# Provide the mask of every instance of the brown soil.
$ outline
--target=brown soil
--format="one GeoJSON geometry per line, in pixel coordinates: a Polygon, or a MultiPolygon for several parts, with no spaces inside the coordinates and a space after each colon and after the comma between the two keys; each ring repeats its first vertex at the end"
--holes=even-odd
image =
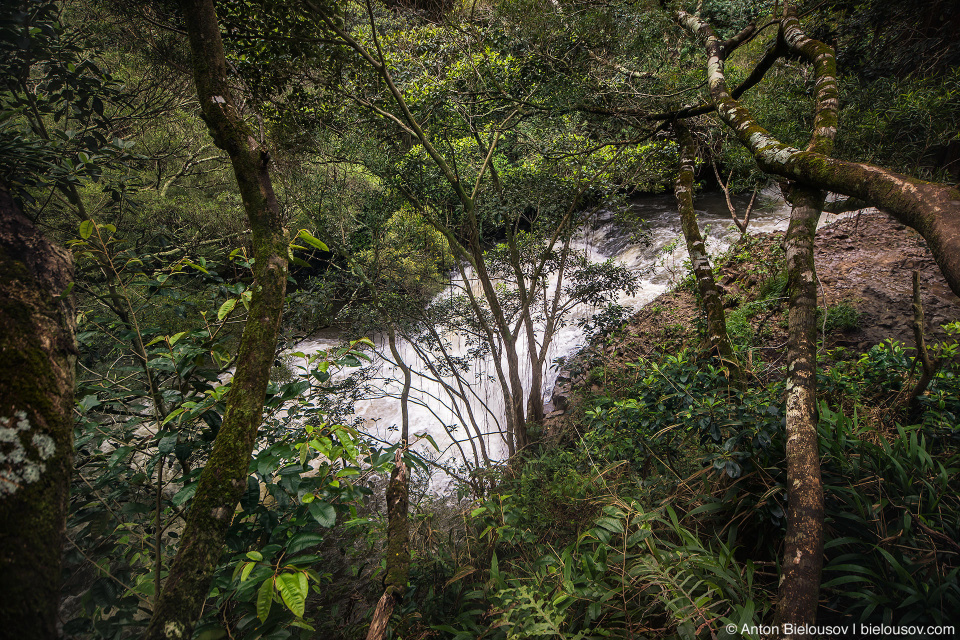
{"type": "Polygon", "coordinates": [[[845,219],[820,230],[817,237],[816,269],[828,304],[835,304],[842,300],[852,301],[862,315],[859,329],[844,338],[844,342],[862,351],[889,338],[911,345],[914,341],[912,327],[912,271],[919,270],[927,340],[940,340],[946,335],[940,326],[960,319],[960,300],[949,288],[924,241],[916,232],[900,224],[885,214],[879,213],[845,219]]]}
{"type": "MultiPolygon", "coordinates": [[[[816,264],[820,291],[819,306],[847,303],[860,312],[856,328],[828,332],[826,349],[843,346],[859,354],[890,338],[913,347],[912,270],[919,270],[928,345],[946,337],[941,325],[960,320],[960,299],[950,290],[920,235],[882,213],[869,213],[840,220],[817,231],[816,264]]],[[[614,339],[593,346],[581,356],[581,362],[618,369],[640,358],[660,353],[672,353],[694,343],[699,312],[694,294],[681,290],[663,294],[636,313],[614,339]]],[[[720,284],[730,311],[755,299],[778,253],[782,255],[783,232],[764,236],[750,247],[748,260],[731,260],[720,268],[720,284]]],[[[785,308],[785,303],[774,309],[756,314],[750,321],[761,348],[757,352],[772,375],[772,366],[781,362],[786,350],[785,308]]],[[[589,371],[563,372],[554,391],[552,420],[558,420],[574,399],[573,391],[590,383],[589,371]]],[[[592,384],[593,391],[600,391],[599,384],[592,384]]],[[[755,361],[754,370],[763,368],[755,361]]]]}

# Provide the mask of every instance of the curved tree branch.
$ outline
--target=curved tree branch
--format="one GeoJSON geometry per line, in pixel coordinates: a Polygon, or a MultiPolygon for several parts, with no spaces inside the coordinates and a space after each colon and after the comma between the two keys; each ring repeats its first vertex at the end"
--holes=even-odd
{"type": "MultiPolygon", "coordinates": [[[[818,188],[857,198],[889,213],[902,223],[916,230],[927,242],[936,261],[953,292],[960,296],[960,190],[953,187],[912,178],[871,164],[834,159],[819,151],[819,143],[812,149],[802,150],[783,144],[757,123],[753,115],[728,92],[723,69],[722,46],[708,25],[698,18],[681,11],[677,18],[687,29],[705,40],[708,54],[708,81],[718,114],[735,133],[740,141],[752,154],[762,170],[818,188]]],[[[829,109],[823,109],[818,118],[814,142],[825,137],[837,122],[830,122],[829,109]]],[[[831,85],[826,81],[818,81],[818,103],[825,100],[831,85]]]]}

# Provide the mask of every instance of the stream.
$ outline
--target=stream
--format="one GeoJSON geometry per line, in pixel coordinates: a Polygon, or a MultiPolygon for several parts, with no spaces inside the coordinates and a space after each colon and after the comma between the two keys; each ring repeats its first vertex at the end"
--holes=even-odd
{"type": "MultiPolygon", "coordinates": [[[[451,355],[465,358],[469,368],[458,381],[450,376],[439,376],[455,387],[452,395],[429,369],[416,346],[398,338],[398,352],[414,372],[410,402],[410,433],[421,438],[428,433],[439,446],[439,453],[421,439],[416,448],[425,454],[462,468],[465,460],[470,468],[483,463],[484,453],[490,461],[506,458],[506,444],[500,428],[506,411],[491,356],[481,357],[470,353],[470,336],[450,330],[443,335],[451,355]]],[[[585,251],[591,261],[600,262],[611,258],[640,276],[639,288],[631,295],[622,294],[615,303],[636,311],[683,278],[686,253],[673,194],[637,197],[627,203],[633,215],[646,221],[645,241],[635,244],[633,232],[617,222],[614,211],[603,211],[575,236],[571,246],[585,251]]],[[[371,395],[353,406],[359,430],[383,442],[397,442],[401,417],[399,396],[402,389],[403,372],[392,361],[385,335],[372,337],[377,347],[373,365],[379,372],[371,395]]],[[[585,345],[585,333],[577,321],[591,318],[599,309],[582,304],[572,309],[564,326],[555,333],[546,362],[543,390],[543,401],[547,404],[560,369],[553,360],[572,356],[585,345]]],[[[722,194],[709,192],[696,197],[697,212],[712,260],[740,236],[732,222],[722,194]]],[[[760,195],[749,224],[750,234],[787,229],[789,209],[775,190],[760,195]]],[[[328,333],[299,342],[292,350],[307,353],[333,348],[341,343],[337,335],[328,333]]],[[[463,282],[458,274],[438,297],[462,295],[463,282]]],[[[521,348],[521,366],[527,365],[522,373],[526,389],[530,382],[529,359],[521,348]]],[[[735,198],[739,216],[746,210],[746,199],[735,198]]],[[[825,213],[820,225],[837,217],[825,213]]],[[[478,285],[469,283],[480,296],[478,285]]],[[[518,344],[527,342],[522,333],[518,344]]]]}

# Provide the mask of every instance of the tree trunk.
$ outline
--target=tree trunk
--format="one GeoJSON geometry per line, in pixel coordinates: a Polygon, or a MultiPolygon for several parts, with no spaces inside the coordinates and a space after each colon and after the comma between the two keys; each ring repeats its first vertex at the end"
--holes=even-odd
{"type": "Polygon", "coordinates": [[[208,594],[212,573],[219,560],[226,533],[245,485],[249,462],[256,441],[270,369],[272,365],[285,294],[287,274],[287,233],[282,227],[279,208],[268,172],[269,156],[249,130],[235,106],[227,81],[226,65],[213,0],[184,0],[182,4],[192,52],[194,72],[202,114],[216,145],[229,154],[249,222],[254,256],[254,283],[248,319],[243,330],[232,388],[227,397],[224,421],[203,472],[187,518],[178,552],[159,598],[145,637],[154,640],[184,640],[190,637],[208,594]]]}
{"type": "Polygon", "coordinates": [[[365,640],[383,640],[386,636],[387,626],[395,605],[402,600],[409,578],[410,557],[408,523],[408,473],[402,457],[407,443],[402,441],[395,454],[394,466],[386,494],[388,517],[387,545],[386,550],[386,571],[384,581],[385,590],[376,608],[365,640]]]}
{"type": "Polygon", "coordinates": [[[30,220],[18,210],[6,188],[0,185],[0,627],[25,640],[59,638],[56,626],[61,576],[61,558],[72,464],[75,345],[75,314],[71,296],[65,294],[73,279],[72,255],[45,240],[30,220]]]}
{"type": "MultiPolygon", "coordinates": [[[[753,152],[761,169],[798,180],[803,184],[793,188],[793,208],[786,240],[789,297],[786,420],[787,492],[788,496],[787,527],[779,599],[776,618],[783,638],[807,638],[811,635],[785,631],[816,623],[823,549],[823,496],[816,421],[816,278],[814,264],[814,239],[825,196],[821,182],[782,172],[793,156],[816,157],[821,167],[835,161],[829,157],[837,129],[838,103],[835,60],[831,47],[804,36],[794,15],[786,7],[781,25],[777,49],[785,48],[804,58],[813,66],[816,80],[815,113],[811,141],[806,151],[791,150],[773,140],[728,92],[724,72],[725,46],[706,22],[680,11],[677,18],[688,30],[704,38],[708,56],[707,72],[711,96],[722,119],[735,130],[739,139],[753,152]]],[[[843,189],[826,186],[832,190],[851,194],[843,189]]],[[[826,172],[834,178],[836,170],[826,172]]]]}
{"type": "Polygon", "coordinates": [[[913,298],[913,328],[917,353],[914,360],[921,363],[921,375],[907,399],[907,405],[915,405],[919,397],[924,393],[936,374],[937,364],[930,356],[924,338],[924,318],[920,285],[920,273],[917,269],[912,272],[913,298]]]}
{"type": "Polygon", "coordinates": [[[409,577],[410,557],[408,522],[409,484],[408,472],[403,460],[403,454],[409,444],[409,424],[408,401],[412,378],[411,371],[402,358],[396,345],[396,332],[392,325],[388,330],[389,346],[393,357],[404,374],[404,384],[401,396],[401,441],[395,454],[394,465],[386,492],[388,522],[386,556],[386,569],[384,581],[385,590],[376,608],[365,640],[383,640],[386,636],[387,627],[395,605],[400,602],[405,592],[409,577]]]}
{"type": "MultiPolygon", "coordinates": [[[[786,424],[787,493],[788,499],[787,524],[777,617],[777,621],[783,629],[785,622],[795,626],[815,624],[822,562],[824,509],[816,421],[816,279],[814,265],[814,238],[824,196],[823,192],[797,187],[793,192],[794,205],[786,238],[786,256],[789,298],[788,325],[786,424]]],[[[804,638],[813,636],[782,633],[783,638],[804,638]]]]}
{"type": "Polygon", "coordinates": [[[712,268],[698,224],[693,200],[695,145],[689,131],[681,121],[676,121],[674,125],[680,148],[680,165],[675,187],[675,195],[677,199],[682,228],[698,289],[707,319],[707,336],[710,354],[719,358],[733,381],[739,381],[741,377],[740,367],[731,345],[725,323],[725,313],[720,293],[713,276],[712,268]]]}

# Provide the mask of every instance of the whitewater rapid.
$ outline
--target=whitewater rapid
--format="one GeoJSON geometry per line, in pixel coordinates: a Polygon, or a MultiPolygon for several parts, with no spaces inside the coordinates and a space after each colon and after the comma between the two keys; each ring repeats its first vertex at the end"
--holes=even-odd
{"type": "MultiPolygon", "coordinates": [[[[425,453],[456,467],[483,465],[483,450],[492,461],[505,458],[507,449],[502,434],[505,410],[491,357],[469,356],[471,344],[470,334],[448,331],[444,335],[450,354],[468,358],[469,369],[461,378],[470,385],[455,385],[452,395],[426,365],[416,346],[398,338],[398,352],[414,372],[410,408],[410,433],[425,453]],[[426,446],[424,434],[429,434],[441,449],[437,452],[426,446]],[[475,435],[471,441],[465,437],[468,432],[475,435]]],[[[673,195],[637,197],[629,202],[627,211],[601,211],[574,236],[571,247],[585,252],[589,260],[597,263],[610,259],[638,274],[640,285],[634,293],[620,295],[615,304],[638,310],[683,277],[687,255],[673,195]],[[636,225],[618,222],[624,219],[642,219],[644,231],[636,243],[636,225]]],[[[361,432],[380,442],[396,442],[399,438],[402,371],[393,361],[385,335],[371,336],[377,347],[371,373],[376,375],[367,397],[355,402],[353,416],[361,432]]],[[[550,397],[560,368],[551,364],[558,358],[571,357],[585,345],[584,330],[577,321],[590,318],[599,310],[585,304],[572,309],[565,325],[556,331],[549,349],[543,387],[544,403],[550,397]]],[[[722,194],[708,194],[698,197],[695,205],[711,258],[715,258],[741,235],[732,222],[722,194]]],[[[751,215],[749,233],[759,233],[787,229],[790,208],[776,195],[767,192],[751,215]]],[[[336,348],[341,342],[337,335],[329,333],[299,342],[291,351],[310,353],[336,348]]],[[[472,286],[479,297],[481,293],[469,276],[466,284],[458,274],[438,297],[461,295],[464,286],[472,286]]],[[[525,350],[526,338],[520,336],[522,375],[528,390],[531,374],[525,350]]],[[[742,218],[746,200],[737,198],[738,212],[742,218]]],[[[826,213],[821,224],[836,218],[826,213]]]]}

